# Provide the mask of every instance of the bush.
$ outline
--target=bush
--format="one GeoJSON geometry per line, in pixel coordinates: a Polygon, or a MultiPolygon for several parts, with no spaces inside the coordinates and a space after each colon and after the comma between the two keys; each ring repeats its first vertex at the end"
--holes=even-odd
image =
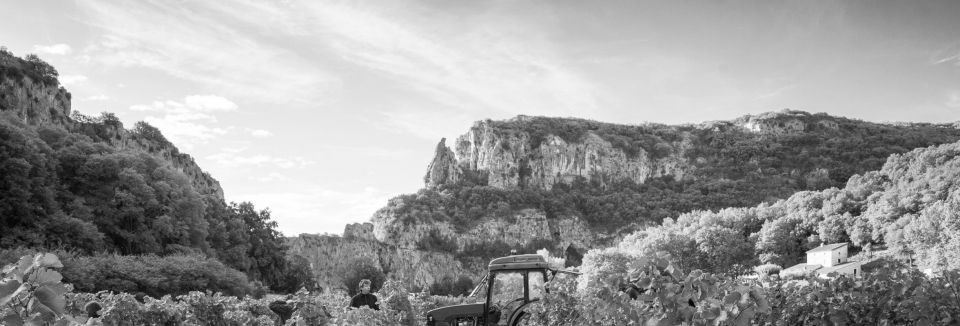
{"type": "Polygon", "coordinates": [[[371,280],[371,292],[377,291],[383,284],[386,279],[386,277],[384,273],[375,262],[367,258],[358,258],[351,262],[350,263],[346,273],[349,277],[344,278],[344,285],[348,290],[348,294],[353,295],[359,293],[359,282],[363,279],[367,279],[371,280]]]}
{"type": "Polygon", "coordinates": [[[109,254],[100,254],[93,256],[80,257],[65,261],[64,278],[66,282],[73,283],[77,290],[88,292],[105,291],[138,293],[142,292],[153,297],[160,297],[167,294],[180,295],[193,291],[210,291],[241,296],[254,293],[254,288],[243,273],[228,267],[214,259],[195,255],[184,255],[158,256],[154,255],[128,256],[109,254]]]}

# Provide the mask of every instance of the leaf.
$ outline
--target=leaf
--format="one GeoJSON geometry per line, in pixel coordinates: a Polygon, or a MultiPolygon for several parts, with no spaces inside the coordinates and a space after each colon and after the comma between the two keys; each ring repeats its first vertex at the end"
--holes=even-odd
{"type": "Polygon", "coordinates": [[[58,316],[63,315],[66,302],[63,293],[59,288],[53,288],[48,285],[37,288],[34,292],[34,297],[36,297],[40,304],[41,304],[52,311],[58,316]]]}
{"type": "Polygon", "coordinates": [[[7,279],[0,283],[0,306],[4,306],[11,300],[24,290],[28,288],[29,285],[25,284],[21,284],[20,280],[11,279],[7,279]]]}
{"type": "Polygon", "coordinates": [[[34,262],[38,267],[53,268],[60,268],[64,267],[56,255],[49,253],[45,254],[40,254],[35,258],[34,262]]]}
{"type": "Polygon", "coordinates": [[[635,283],[637,287],[645,289],[649,289],[652,283],[652,279],[650,278],[641,278],[635,283]]]}
{"type": "Polygon", "coordinates": [[[20,326],[24,325],[24,321],[17,315],[9,315],[0,320],[0,324],[7,326],[20,326]]]}
{"type": "Polygon", "coordinates": [[[723,304],[727,306],[731,306],[737,303],[741,298],[741,294],[738,292],[732,292],[725,296],[723,300],[723,304]]]}
{"type": "Polygon", "coordinates": [[[36,277],[36,282],[40,284],[45,284],[52,283],[50,284],[59,283],[62,281],[62,276],[59,272],[49,269],[45,269],[36,277]]]}

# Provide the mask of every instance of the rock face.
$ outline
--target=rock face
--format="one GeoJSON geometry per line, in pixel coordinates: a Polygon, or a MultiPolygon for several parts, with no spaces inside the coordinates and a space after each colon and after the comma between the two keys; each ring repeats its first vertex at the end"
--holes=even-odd
{"type": "MultiPolygon", "coordinates": [[[[612,181],[625,180],[642,183],[650,178],[671,175],[678,179],[689,176],[693,167],[684,157],[686,150],[690,148],[689,135],[680,141],[671,143],[669,151],[674,154],[663,157],[655,157],[643,149],[632,156],[592,132],[587,132],[575,143],[549,133],[534,149],[531,143],[531,136],[527,131],[505,132],[497,129],[491,121],[479,121],[465,134],[459,137],[456,144],[456,156],[460,168],[486,172],[489,185],[502,188],[521,187],[536,187],[549,190],[557,183],[568,183],[580,177],[605,184],[612,181]]],[[[508,122],[521,122],[529,117],[520,116],[508,122]]]]}
{"type": "Polygon", "coordinates": [[[64,88],[38,83],[27,77],[16,79],[0,77],[0,111],[7,111],[11,112],[28,124],[36,125],[47,124],[70,125],[71,95],[64,88]]]}
{"type": "Polygon", "coordinates": [[[0,76],[0,111],[12,113],[29,125],[57,125],[69,130],[78,131],[85,128],[95,128],[101,140],[108,142],[116,148],[140,150],[151,154],[170,164],[189,177],[194,188],[202,194],[215,196],[223,202],[223,191],[218,181],[200,168],[191,156],[180,152],[175,146],[164,139],[158,130],[146,125],[139,125],[133,130],[124,129],[119,120],[104,121],[98,118],[90,118],[81,116],[71,117],[71,95],[62,87],[35,82],[29,77],[23,76],[17,79],[0,76]]]}
{"type": "MultiPolygon", "coordinates": [[[[383,271],[389,271],[390,278],[399,280],[412,287],[428,287],[435,282],[447,278],[455,279],[462,275],[478,280],[484,271],[482,267],[476,266],[466,268],[449,253],[428,252],[395,246],[364,237],[350,232],[351,236],[316,235],[302,234],[298,237],[289,239],[290,254],[302,256],[309,261],[318,283],[325,288],[346,288],[343,279],[352,272],[351,267],[357,260],[366,260],[372,262],[383,271]]],[[[348,230],[373,230],[373,225],[368,223],[348,225],[348,230]]]]}
{"type": "Polygon", "coordinates": [[[456,159],[453,152],[445,143],[446,139],[444,137],[437,146],[434,158],[430,163],[426,174],[424,180],[427,187],[435,187],[442,184],[454,184],[458,182],[462,173],[458,167],[456,159]]]}
{"type": "Polygon", "coordinates": [[[396,217],[388,211],[381,211],[373,216],[374,235],[378,241],[404,248],[417,248],[420,241],[432,237],[452,242],[456,246],[456,250],[462,250],[472,247],[481,247],[495,243],[502,243],[512,247],[525,246],[539,240],[547,240],[556,245],[551,250],[559,251],[570,245],[580,248],[595,247],[598,241],[605,240],[604,236],[591,230],[585,222],[576,217],[561,217],[548,219],[543,211],[534,209],[524,209],[505,219],[492,217],[482,218],[479,224],[460,233],[455,226],[445,221],[427,224],[406,224],[396,222],[396,217]]]}

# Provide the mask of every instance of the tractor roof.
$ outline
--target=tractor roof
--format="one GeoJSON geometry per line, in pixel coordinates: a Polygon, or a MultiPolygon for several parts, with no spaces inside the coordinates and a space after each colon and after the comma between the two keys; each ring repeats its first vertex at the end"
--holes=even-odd
{"type": "Polygon", "coordinates": [[[493,259],[487,268],[491,271],[495,270],[514,269],[530,269],[541,268],[545,269],[549,267],[545,259],[541,256],[537,254],[526,254],[522,255],[515,255],[493,259]]]}

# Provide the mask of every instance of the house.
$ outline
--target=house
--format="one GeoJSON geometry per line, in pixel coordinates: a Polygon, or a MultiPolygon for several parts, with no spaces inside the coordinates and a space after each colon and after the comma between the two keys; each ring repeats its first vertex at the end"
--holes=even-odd
{"type": "Polygon", "coordinates": [[[861,268],[862,262],[852,261],[848,261],[848,243],[835,243],[833,244],[824,244],[816,248],[806,251],[807,259],[806,263],[802,263],[792,266],[781,271],[780,275],[790,275],[788,274],[801,275],[816,274],[822,277],[826,277],[831,273],[844,274],[854,276],[859,276],[863,270],[861,268]]]}

